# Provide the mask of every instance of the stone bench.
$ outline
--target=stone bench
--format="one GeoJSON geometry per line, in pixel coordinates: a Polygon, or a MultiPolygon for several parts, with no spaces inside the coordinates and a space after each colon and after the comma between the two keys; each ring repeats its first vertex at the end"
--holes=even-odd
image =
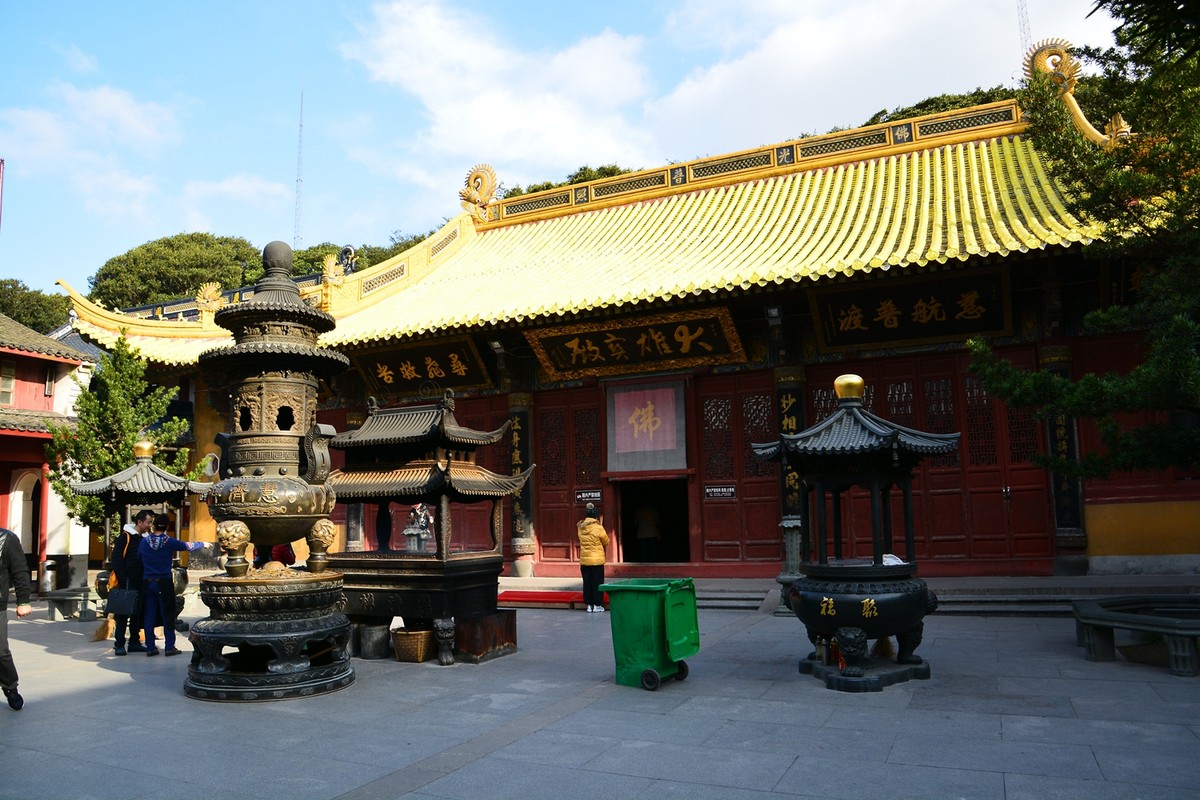
{"type": "Polygon", "coordinates": [[[1085,657],[1092,661],[1113,661],[1115,657],[1114,629],[1160,634],[1166,642],[1168,655],[1168,670],[1172,675],[1193,676],[1200,674],[1197,644],[1200,639],[1200,595],[1160,595],[1156,596],[1134,596],[1072,601],[1072,608],[1076,621],[1077,643],[1085,648],[1085,657]]]}
{"type": "Polygon", "coordinates": [[[98,618],[95,607],[99,599],[98,595],[89,587],[75,587],[48,592],[40,597],[47,602],[48,610],[48,619],[52,621],[60,621],[70,619],[76,619],[80,621],[92,621],[98,618]]]}

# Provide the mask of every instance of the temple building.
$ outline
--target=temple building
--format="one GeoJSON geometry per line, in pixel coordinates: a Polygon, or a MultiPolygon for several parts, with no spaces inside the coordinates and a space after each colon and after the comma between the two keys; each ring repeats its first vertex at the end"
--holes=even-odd
{"type": "MultiPolygon", "coordinates": [[[[1071,375],[1126,370],[1137,363],[1138,337],[1086,335],[1080,320],[1089,309],[1125,301],[1135,278],[1121,266],[1084,261],[1081,251],[1103,231],[1075,215],[1030,142],[1016,101],[1006,101],[740,151],[510,198],[495,198],[496,176],[485,164],[472,169],[460,194],[463,211],[423,242],[397,257],[349,275],[333,264],[301,293],[338,322],[318,343],[346,354],[354,366],[323,388],[318,420],[344,432],[362,424],[369,402],[383,408],[429,403],[452,391],[460,424],[480,431],[509,427],[502,442],[478,454],[480,467],[511,476],[538,465],[522,491],[504,502],[505,555],[539,576],[578,575],[577,521],[591,501],[612,533],[609,576],[774,577],[784,563],[782,522],[795,517],[803,494],[794,471],[754,457],[751,445],[803,430],[837,410],[833,379],[848,372],[865,379],[864,408],[900,425],[934,433],[962,432],[958,451],[924,460],[911,483],[917,532],[913,552],[923,575],[1036,575],[1056,572],[1171,571],[1198,563],[1196,476],[1166,470],[1085,482],[1052,475],[1032,463],[1037,452],[1080,453],[1100,446],[1095,427],[1065,418],[1045,423],[995,400],[969,370],[965,339],[983,336],[1017,365],[1071,375]],[[639,520],[656,519],[650,547],[638,547],[639,520]]],[[[68,287],[83,337],[109,347],[123,330],[161,381],[179,381],[194,400],[196,440],[202,449],[222,427],[196,367],[198,354],[229,339],[212,314],[228,297],[210,286],[195,300],[155,308],[152,319],[99,308],[68,287]]],[[[846,557],[871,555],[870,498],[852,491],[841,500],[846,557]]],[[[365,549],[378,546],[381,528],[370,505],[359,525],[365,549]]],[[[193,510],[193,535],[210,538],[203,506],[193,510]]],[[[346,535],[346,509],[340,504],[331,517],[346,535]]]]}

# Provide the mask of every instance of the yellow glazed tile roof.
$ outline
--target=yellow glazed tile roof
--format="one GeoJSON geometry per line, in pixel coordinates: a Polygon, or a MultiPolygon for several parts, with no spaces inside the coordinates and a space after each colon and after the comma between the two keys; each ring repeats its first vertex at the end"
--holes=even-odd
{"type": "MultiPolygon", "coordinates": [[[[482,207],[480,217],[464,212],[408,252],[348,276],[328,276],[322,284],[302,290],[306,299],[332,313],[338,326],[321,337],[320,345],[341,348],[497,324],[548,322],[577,313],[618,308],[632,304],[834,278],[864,272],[926,266],[1086,242],[1101,235],[1100,227],[1074,217],[1031,144],[1019,135],[1024,127],[1013,100],[771,146],[494,202],[482,207]]],[[[146,359],[169,365],[191,365],[204,350],[230,342],[230,333],[212,323],[213,310],[201,311],[199,321],[144,320],[99,308],[66,286],[77,312],[76,329],[102,346],[111,346],[121,329],[146,359]]]]}
{"type": "Polygon", "coordinates": [[[323,338],[323,344],[338,346],[496,323],[522,322],[637,303],[914,266],[1084,242],[1098,235],[1099,229],[1072,216],[1030,144],[1018,135],[956,144],[749,181],[482,231],[421,281],[338,321],[338,327],[323,338]]]}

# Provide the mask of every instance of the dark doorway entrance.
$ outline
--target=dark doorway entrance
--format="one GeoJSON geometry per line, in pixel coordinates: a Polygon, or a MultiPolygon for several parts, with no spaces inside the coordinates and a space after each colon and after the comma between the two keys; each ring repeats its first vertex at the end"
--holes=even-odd
{"type": "Polygon", "coordinates": [[[688,533],[687,486],[686,479],[623,481],[618,484],[621,515],[620,536],[624,563],[680,563],[690,561],[688,533]],[[657,528],[658,537],[645,537],[639,542],[639,527],[647,532],[657,528]]]}

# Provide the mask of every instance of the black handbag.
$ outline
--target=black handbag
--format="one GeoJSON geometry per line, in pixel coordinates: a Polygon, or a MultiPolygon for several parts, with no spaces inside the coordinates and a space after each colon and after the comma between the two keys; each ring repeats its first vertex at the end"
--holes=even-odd
{"type": "Polygon", "coordinates": [[[110,614],[125,616],[133,615],[136,611],[139,591],[130,589],[115,589],[108,592],[106,612],[110,614]]]}

